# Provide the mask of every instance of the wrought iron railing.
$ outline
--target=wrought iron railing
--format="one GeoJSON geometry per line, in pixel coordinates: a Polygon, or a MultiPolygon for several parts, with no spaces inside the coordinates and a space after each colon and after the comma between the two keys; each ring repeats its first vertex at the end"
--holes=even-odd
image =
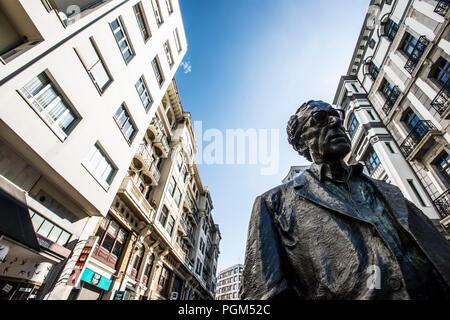
{"type": "Polygon", "coordinates": [[[408,157],[422,140],[428,132],[439,132],[430,120],[422,120],[417,122],[403,142],[400,147],[401,151],[405,157],[408,157]]]}
{"type": "Polygon", "coordinates": [[[444,17],[447,13],[450,6],[450,1],[448,0],[439,0],[434,10],[434,12],[435,12],[440,15],[444,17]]]}
{"type": "Polygon", "coordinates": [[[450,189],[447,189],[446,191],[433,201],[437,208],[438,208],[438,212],[440,216],[442,219],[450,215],[450,189]]]}
{"type": "Polygon", "coordinates": [[[385,94],[385,103],[382,109],[386,116],[387,115],[389,114],[392,108],[397,100],[400,93],[398,86],[394,86],[389,92],[388,94],[385,94]]]}
{"type": "Polygon", "coordinates": [[[437,94],[431,103],[431,106],[441,115],[446,111],[449,106],[450,90],[450,78],[449,78],[437,94]]]}
{"type": "Polygon", "coordinates": [[[424,36],[420,36],[407,60],[406,64],[405,65],[405,69],[411,74],[412,74],[419,60],[420,59],[429,43],[429,40],[424,36]]]}

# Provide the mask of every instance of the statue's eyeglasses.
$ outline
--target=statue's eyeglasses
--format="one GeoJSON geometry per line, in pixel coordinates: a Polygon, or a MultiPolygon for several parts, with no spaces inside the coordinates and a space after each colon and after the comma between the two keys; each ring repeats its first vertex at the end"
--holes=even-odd
{"type": "Polygon", "coordinates": [[[345,113],[343,110],[335,109],[331,109],[327,110],[321,110],[315,111],[311,113],[311,116],[316,123],[322,126],[324,126],[328,123],[329,119],[329,116],[333,116],[337,117],[343,122],[345,118],[345,113]]]}

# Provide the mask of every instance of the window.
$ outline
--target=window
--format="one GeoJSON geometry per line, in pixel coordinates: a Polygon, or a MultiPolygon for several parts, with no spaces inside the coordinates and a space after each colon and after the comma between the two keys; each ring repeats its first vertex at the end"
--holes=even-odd
{"type": "Polygon", "coordinates": [[[168,269],[164,266],[163,265],[158,283],[157,292],[160,294],[165,296],[166,295],[168,290],[170,273],[168,269]]]}
{"type": "Polygon", "coordinates": [[[66,245],[70,238],[71,234],[56,225],[33,210],[29,209],[30,214],[32,222],[35,232],[48,239],[62,246],[66,245]]]}
{"type": "Polygon", "coordinates": [[[431,75],[431,77],[437,80],[440,84],[444,85],[449,81],[450,77],[450,63],[445,59],[441,57],[437,62],[435,67],[431,75]]]}
{"type": "Polygon", "coordinates": [[[196,271],[197,274],[200,275],[201,275],[202,265],[201,261],[199,261],[201,260],[197,258],[196,271]]]}
{"type": "Polygon", "coordinates": [[[352,137],[353,139],[354,134],[356,131],[358,127],[359,123],[354,113],[352,113],[349,119],[348,126],[348,128],[347,129],[351,139],[352,137]]]}
{"type": "Polygon", "coordinates": [[[147,112],[150,108],[153,102],[153,100],[146,83],[143,74],[136,83],[135,86],[138,93],[140,97],[142,104],[147,112]]]}
{"type": "Polygon", "coordinates": [[[134,260],[133,267],[136,271],[138,271],[141,265],[143,258],[143,251],[142,246],[137,252],[134,260]]]}
{"type": "MultiPolygon", "coordinates": [[[[128,232],[117,223],[111,216],[106,216],[108,217],[103,218],[99,227],[95,235],[99,237],[98,246],[109,254],[119,258],[128,235],[128,232]]],[[[117,261],[116,259],[113,261],[117,261]]]]}
{"type": "Polygon", "coordinates": [[[392,86],[385,78],[381,87],[381,91],[386,99],[386,103],[390,106],[393,106],[395,103],[399,95],[399,91],[398,91],[397,87],[392,86]]]}
{"type": "Polygon", "coordinates": [[[60,139],[65,140],[71,129],[74,125],[77,117],[45,72],[42,72],[26,84],[21,90],[21,92],[34,110],[36,111],[41,118],[55,133],[60,139]]]}
{"type": "Polygon", "coordinates": [[[172,13],[173,13],[173,8],[171,0],[165,0],[167,8],[169,15],[172,13]]]}
{"type": "Polygon", "coordinates": [[[174,177],[172,176],[170,180],[168,190],[170,195],[173,196],[174,192],[175,192],[176,186],[177,185],[174,177]]]}
{"type": "Polygon", "coordinates": [[[444,181],[444,183],[448,186],[450,186],[450,155],[445,151],[443,151],[434,161],[434,165],[437,169],[439,173],[439,174],[444,181]]]}
{"type": "Polygon", "coordinates": [[[177,165],[178,171],[182,172],[181,171],[183,163],[182,157],[181,153],[178,153],[177,158],[177,165]]]}
{"type": "Polygon", "coordinates": [[[114,116],[114,118],[119,128],[123,134],[128,143],[131,144],[135,135],[137,130],[129,114],[124,105],[123,103],[117,110],[114,116]]]}
{"type": "Polygon", "coordinates": [[[420,119],[415,113],[412,109],[408,108],[403,118],[403,121],[410,132],[414,132],[413,134],[418,138],[422,137],[428,132],[428,128],[427,127],[420,119]]]}
{"type": "Polygon", "coordinates": [[[377,77],[379,73],[379,68],[371,61],[370,60],[369,67],[369,74],[373,81],[374,80],[377,78],[377,77]]]}
{"type": "Polygon", "coordinates": [[[169,212],[166,206],[164,205],[163,205],[160,215],[159,220],[160,224],[164,226],[166,222],[167,218],[169,214],[169,212]]]}
{"type": "Polygon", "coordinates": [[[420,195],[415,185],[413,180],[411,179],[407,179],[407,181],[414,193],[418,199],[421,205],[425,207],[426,205],[423,199],[420,195]]]}
{"type": "Polygon", "coordinates": [[[129,38],[126,32],[123,24],[120,17],[111,22],[110,25],[115,37],[115,38],[126,64],[128,64],[134,56],[135,55],[130,43],[129,38]]]}
{"type": "Polygon", "coordinates": [[[205,252],[205,244],[203,240],[204,239],[200,239],[200,244],[199,248],[202,253],[204,254],[205,252]]]}
{"type": "Polygon", "coordinates": [[[167,59],[169,65],[171,68],[174,64],[174,62],[170,46],[168,39],[164,44],[164,49],[167,59]]]}
{"type": "Polygon", "coordinates": [[[406,33],[406,35],[400,47],[402,52],[406,54],[409,58],[415,61],[418,61],[427,47],[424,42],[420,41],[409,33],[406,33]]]}
{"type": "Polygon", "coordinates": [[[142,4],[142,2],[140,2],[133,6],[133,9],[137,20],[138,26],[141,32],[144,42],[146,42],[151,36],[150,29],[149,29],[147,21],[142,4]]]}
{"type": "Polygon", "coordinates": [[[369,110],[367,110],[367,112],[369,116],[371,119],[371,120],[375,120],[375,118],[371,111],[369,110]]]}
{"type": "Polygon", "coordinates": [[[378,157],[376,153],[373,149],[372,147],[369,147],[367,154],[364,161],[370,175],[376,168],[377,168],[380,162],[378,157]]]}
{"type": "Polygon", "coordinates": [[[103,93],[112,81],[112,77],[106,65],[99,52],[99,50],[92,36],[91,38],[90,36],[89,41],[81,42],[75,50],[80,60],[99,93],[103,93]]]}
{"type": "Polygon", "coordinates": [[[161,87],[164,81],[164,79],[159,62],[159,60],[157,56],[152,60],[152,66],[157,82],[159,85],[161,87]]]}
{"type": "Polygon", "coordinates": [[[173,217],[171,216],[169,216],[168,222],[166,228],[167,233],[171,236],[173,231],[175,221],[173,217]]]}
{"type": "Polygon", "coordinates": [[[173,198],[177,204],[178,205],[180,205],[181,199],[181,193],[179,188],[177,187],[176,186],[175,192],[173,196],[173,198]]]}
{"type": "Polygon", "coordinates": [[[83,164],[88,170],[96,179],[103,187],[107,188],[111,183],[117,170],[109,159],[99,146],[97,143],[91,149],[86,158],[83,162],[83,164]]]}
{"type": "Polygon", "coordinates": [[[353,91],[357,93],[358,91],[358,90],[355,84],[353,83],[351,83],[351,85],[353,89],[353,91]]]}
{"type": "Polygon", "coordinates": [[[164,21],[163,20],[161,13],[160,5],[158,0],[151,0],[152,6],[154,13],[155,17],[158,27],[162,25],[164,21]]]}
{"type": "Polygon", "coordinates": [[[176,46],[178,53],[182,50],[182,49],[179,36],[178,30],[176,27],[173,33],[176,46]]]}
{"type": "Polygon", "coordinates": [[[390,152],[394,154],[395,153],[390,143],[389,142],[385,142],[386,147],[388,148],[390,152]]]}
{"type": "Polygon", "coordinates": [[[384,30],[385,34],[391,41],[394,40],[395,37],[399,28],[398,24],[393,21],[390,19],[389,18],[386,24],[385,23],[384,30]]]}

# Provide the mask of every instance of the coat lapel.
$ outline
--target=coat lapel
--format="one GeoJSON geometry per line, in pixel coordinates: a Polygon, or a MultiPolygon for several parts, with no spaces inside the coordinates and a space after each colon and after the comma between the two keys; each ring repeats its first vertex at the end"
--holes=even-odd
{"type": "Polygon", "coordinates": [[[323,187],[316,178],[312,176],[313,175],[306,170],[304,173],[295,178],[293,186],[295,190],[300,196],[313,202],[320,206],[360,220],[367,221],[363,219],[361,219],[356,211],[352,206],[345,202],[341,200],[323,187]]]}

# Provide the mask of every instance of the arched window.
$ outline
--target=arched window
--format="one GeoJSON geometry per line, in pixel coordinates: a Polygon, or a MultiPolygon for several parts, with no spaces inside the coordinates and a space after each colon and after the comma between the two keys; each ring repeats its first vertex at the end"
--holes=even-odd
{"type": "Polygon", "coordinates": [[[384,31],[383,35],[384,35],[392,41],[393,41],[396,35],[399,28],[398,24],[393,21],[390,19],[388,19],[384,25],[384,31]]]}

